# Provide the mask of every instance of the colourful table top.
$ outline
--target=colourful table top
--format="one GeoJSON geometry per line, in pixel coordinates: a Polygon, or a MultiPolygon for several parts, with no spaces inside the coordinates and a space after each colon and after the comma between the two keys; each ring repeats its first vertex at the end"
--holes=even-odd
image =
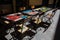
{"type": "Polygon", "coordinates": [[[22,16],[20,15],[15,15],[9,14],[11,15],[4,16],[4,18],[9,20],[16,21],[23,19],[26,19],[28,17],[23,15],[22,16]]]}
{"type": "Polygon", "coordinates": [[[33,11],[31,10],[27,10],[23,11],[23,13],[28,13],[33,11]]]}
{"type": "Polygon", "coordinates": [[[45,12],[51,9],[52,8],[45,7],[41,7],[41,11],[44,12],[45,12]]]}
{"type": "Polygon", "coordinates": [[[40,11],[45,12],[51,9],[52,8],[45,7],[42,7],[34,9],[34,11],[37,11],[42,10],[40,11]]]}
{"type": "Polygon", "coordinates": [[[39,12],[35,11],[33,12],[32,10],[27,10],[23,11],[24,14],[31,15],[35,15],[39,12]]]}

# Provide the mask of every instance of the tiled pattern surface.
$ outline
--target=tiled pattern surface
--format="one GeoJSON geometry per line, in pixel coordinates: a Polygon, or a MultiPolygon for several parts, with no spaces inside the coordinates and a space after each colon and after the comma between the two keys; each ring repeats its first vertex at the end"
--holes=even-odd
{"type": "Polygon", "coordinates": [[[56,14],[54,15],[53,20],[54,21],[50,26],[45,33],[42,33],[43,30],[38,32],[32,40],[53,40],[56,28],[57,25],[60,12],[60,10],[57,10],[56,14]]]}
{"type": "MultiPolygon", "coordinates": [[[[43,33],[44,29],[43,27],[42,30],[37,33],[32,40],[53,40],[56,28],[57,25],[60,12],[60,10],[57,10],[57,11],[53,18],[53,22],[47,30],[47,31],[43,33]]],[[[10,37],[12,36],[7,36],[10,37]]],[[[8,38],[7,37],[7,39],[8,39],[8,38]]]]}

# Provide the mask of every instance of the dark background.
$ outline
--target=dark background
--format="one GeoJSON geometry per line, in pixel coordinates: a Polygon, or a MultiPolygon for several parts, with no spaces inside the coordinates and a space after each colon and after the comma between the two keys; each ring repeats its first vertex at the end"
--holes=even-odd
{"type": "MultiPolygon", "coordinates": [[[[9,11],[10,11],[10,13],[15,11],[13,10],[14,8],[14,6],[12,5],[14,5],[13,2],[13,1],[17,2],[15,4],[16,12],[18,12],[20,7],[26,7],[26,9],[29,9],[30,7],[29,3],[30,5],[29,0],[0,0],[0,14],[3,8],[3,10],[7,9],[7,7],[11,9],[6,10],[9,11]],[[3,6],[2,7],[2,5],[3,5],[3,6]]],[[[34,5],[37,7],[44,6],[50,7],[53,8],[57,8],[55,7],[60,8],[60,4],[59,0],[53,0],[53,3],[51,4],[49,4],[49,0],[42,0],[42,4],[40,5],[36,5],[38,6],[34,5]],[[55,2],[58,1],[57,3],[55,2]]],[[[34,1],[35,0],[33,0],[33,1],[34,1]]],[[[38,1],[39,0],[37,0],[37,1],[38,1]]],[[[5,13],[6,13],[6,12],[5,11],[5,13]]],[[[8,12],[8,13],[9,13],[9,12],[8,12]]]]}

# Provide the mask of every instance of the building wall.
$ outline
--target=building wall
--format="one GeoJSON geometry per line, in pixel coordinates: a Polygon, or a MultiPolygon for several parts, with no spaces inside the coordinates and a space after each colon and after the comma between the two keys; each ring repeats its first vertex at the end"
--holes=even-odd
{"type": "Polygon", "coordinates": [[[42,5],[42,0],[29,0],[29,5],[42,5]]]}
{"type": "Polygon", "coordinates": [[[53,4],[54,0],[49,0],[48,4],[53,4]]]}
{"type": "Polygon", "coordinates": [[[11,4],[3,4],[1,5],[0,6],[0,14],[11,13],[12,12],[12,8],[11,4]]]}

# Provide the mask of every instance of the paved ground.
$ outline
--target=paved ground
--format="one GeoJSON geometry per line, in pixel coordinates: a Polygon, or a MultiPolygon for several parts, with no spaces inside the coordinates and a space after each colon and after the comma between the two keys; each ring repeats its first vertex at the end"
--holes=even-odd
{"type": "Polygon", "coordinates": [[[32,40],[53,40],[56,28],[57,25],[60,12],[59,13],[60,10],[58,10],[53,18],[54,22],[53,22],[45,33],[42,33],[43,30],[38,32],[32,40]]]}
{"type": "MultiPolygon", "coordinates": [[[[59,13],[60,10],[58,10],[55,15],[54,15],[52,24],[50,26],[47,30],[47,31],[43,33],[44,29],[43,27],[42,30],[37,33],[32,40],[53,40],[56,28],[57,25],[60,12],[59,13]]],[[[10,38],[12,36],[9,35],[8,37],[10,38]]]]}

